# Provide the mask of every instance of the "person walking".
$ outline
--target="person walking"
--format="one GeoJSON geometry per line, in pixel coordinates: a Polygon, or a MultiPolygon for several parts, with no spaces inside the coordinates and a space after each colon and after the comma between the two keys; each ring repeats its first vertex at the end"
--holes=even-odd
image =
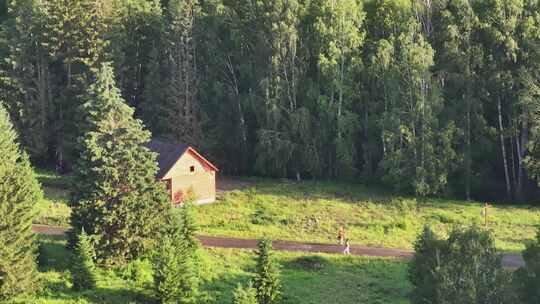
{"type": "Polygon", "coordinates": [[[345,249],[343,250],[343,254],[348,255],[350,255],[350,243],[348,238],[345,242],[345,249]]]}
{"type": "Polygon", "coordinates": [[[345,234],[344,227],[343,225],[340,225],[338,233],[338,240],[340,245],[343,245],[344,243],[344,238],[345,234]]]}

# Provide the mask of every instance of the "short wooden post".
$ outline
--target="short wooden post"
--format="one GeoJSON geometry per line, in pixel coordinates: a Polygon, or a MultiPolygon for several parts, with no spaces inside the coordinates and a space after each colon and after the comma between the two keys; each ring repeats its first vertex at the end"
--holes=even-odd
{"type": "Polygon", "coordinates": [[[488,208],[490,207],[489,203],[486,202],[484,206],[484,219],[485,229],[488,229],[488,208]]]}

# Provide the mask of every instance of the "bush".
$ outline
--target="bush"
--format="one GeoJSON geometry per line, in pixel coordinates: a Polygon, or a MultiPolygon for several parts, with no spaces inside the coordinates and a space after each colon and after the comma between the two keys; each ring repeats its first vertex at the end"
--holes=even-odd
{"type": "Polygon", "coordinates": [[[130,262],[127,266],[122,269],[121,275],[123,279],[128,280],[134,283],[134,285],[141,288],[148,284],[152,282],[153,278],[152,266],[150,262],[146,259],[137,259],[137,260],[130,262]]]}
{"type": "Polygon", "coordinates": [[[256,209],[251,218],[251,220],[252,224],[259,225],[272,225],[277,223],[278,221],[269,211],[264,208],[259,208],[257,209],[256,209]]]}
{"type": "Polygon", "coordinates": [[[518,293],[521,301],[520,303],[529,304],[535,304],[540,303],[540,229],[539,229],[536,240],[528,245],[523,253],[523,257],[525,261],[525,266],[519,269],[516,273],[516,280],[518,293]]]}
{"type": "Polygon", "coordinates": [[[410,263],[409,272],[409,279],[413,285],[412,303],[421,304],[436,303],[447,304],[514,303],[510,286],[510,278],[502,266],[502,258],[495,249],[493,240],[490,234],[475,227],[465,230],[454,229],[447,240],[440,240],[435,237],[430,229],[426,227],[415,243],[415,255],[410,263]]]}
{"type": "Polygon", "coordinates": [[[254,280],[254,286],[257,291],[258,304],[272,304],[279,303],[281,296],[281,286],[279,268],[273,257],[271,241],[266,239],[259,242],[259,248],[257,254],[257,261],[256,272],[254,280]]]}
{"type": "Polygon", "coordinates": [[[257,292],[255,288],[253,288],[251,283],[250,283],[245,287],[240,284],[238,284],[233,294],[233,304],[257,304],[257,292]]]}

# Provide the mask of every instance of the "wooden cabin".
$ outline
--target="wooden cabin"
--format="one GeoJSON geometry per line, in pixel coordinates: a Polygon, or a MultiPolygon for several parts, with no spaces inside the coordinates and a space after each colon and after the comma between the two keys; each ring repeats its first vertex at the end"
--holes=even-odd
{"type": "Polygon", "coordinates": [[[171,200],[174,204],[179,204],[187,200],[191,200],[196,204],[210,203],[215,201],[216,193],[216,173],[219,170],[193,148],[187,145],[166,140],[156,139],[152,139],[147,146],[149,149],[158,154],[158,159],[159,170],[157,174],[158,179],[166,182],[171,200]]]}

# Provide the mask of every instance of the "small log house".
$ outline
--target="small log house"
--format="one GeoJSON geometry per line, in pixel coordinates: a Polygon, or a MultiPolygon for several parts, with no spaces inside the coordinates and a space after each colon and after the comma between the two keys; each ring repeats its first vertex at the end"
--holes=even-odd
{"type": "Polygon", "coordinates": [[[175,204],[179,204],[187,200],[190,200],[197,204],[210,203],[215,201],[216,193],[216,174],[219,170],[192,147],[187,145],[166,140],[158,139],[152,139],[147,146],[150,150],[158,154],[158,159],[159,170],[156,177],[160,180],[164,181],[167,185],[171,200],[175,204]]]}

